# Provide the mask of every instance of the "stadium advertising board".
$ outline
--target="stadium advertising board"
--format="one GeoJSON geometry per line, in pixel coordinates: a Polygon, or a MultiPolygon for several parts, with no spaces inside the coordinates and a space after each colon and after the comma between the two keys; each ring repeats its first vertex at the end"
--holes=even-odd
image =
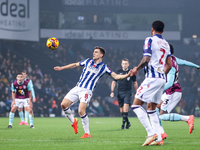
{"type": "MultiPolygon", "coordinates": [[[[47,38],[52,36],[53,35],[58,38],[63,39],[84,39],[103,40],[144,40],[147,36],[151,36],[151,35],[150,31],[115,31],[89,30],[68,30],[50,29],[41,29],[41,38],[47,38]]],[[[180,40],[180,31],[166,31],[163,33],[163,37],[168,40],[180,40]]]]}
{"type": "MultiPolygon", "coordinates": [[[[113,0],[62,0],[63,7],[64,6],[70,6],[68,7],[75,6],[85,7],[90,6],[97,7],[101,6],[102,8],[105,7],[123,7],[127,9],[128,7],[134,9],[139,7],[140,8],[152,8],[152,1],[148,0],[113,0]]],[[[181,8],[179,7],[183,6],[183,0],[179,0],[173,1],[173,5],[167,1],[162,1],[162,3],[161,4],[160,0],[154,0],[153,5],[154,7],[169,8],[181,8]]]]}
{"type": "Polygon", "coordinates": [[[29,41],[39,41],[39,0],[0,0],[0,39],[22,40],[29,41]]]}

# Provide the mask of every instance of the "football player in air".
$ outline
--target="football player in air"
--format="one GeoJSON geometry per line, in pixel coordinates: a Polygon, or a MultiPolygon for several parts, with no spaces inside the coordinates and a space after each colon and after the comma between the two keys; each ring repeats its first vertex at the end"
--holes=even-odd
{"type": "MultiPolygon", "coordinates": [[[[164,89],[165,91],[163,95],[162,94],[161,103],[157,106],[158,108],[157,109],[159,116],[160,120],[160,124],[162,139],[166,139],[167,138],[167,134],[164,131],[161,120],[168,121],[184,121],[188,123],[189,127],[189,133],[191,134],[193,130],[194,126],[194,116],[192,115],[188,116],[182,115],[175,113],[171,113],[171,112],[180,101],[182,96],[182,92],[181,87],[178,80],[179,70],[179,65],[183,65],[193,67],[197,69],[200,69],[200,66],[197,65],[191,62],[184,60],[178,58],[173,55],[171,56],[172,66],[172,67],[168,74],[167,75],[167,82],[164,89]],[[160,113],[159,111],[160,108],[160,113]]],[[[174,48],[170,43],[170,49],[172,55],[174,52],[174,48]]]]}
{"type": "MultiPolygon", "coordinates": [[[[12,92],[12,100],[13,100],[11,104],[11,110],[9,116],[9,124],[7,128],[12,128],[13,124],[13,120],[14,118],[15,112],[21,103],[24,103],[24,107],[32,107],[32,100],[31,102],[32,94],[32,88],[29,82],[23,80],[23,76],[22,73],[18,73],[16,79],[18,79],[14,81],[11,86],[12,92]]],[[[29,116],[30,120],[33,120],[33,118],[31,114],[31,112],[29,112],[29,116]]],[[[34,128],[33,124],[30,123],[30,128],[34,128]]]]}
{"type": "Polygon", "coordinates": [[[85,110],[89,103],[93,94],[93,92],[98,80],[105,74],[108,74],[117,80],[123,79],[129,77],[131,73],[131,71],[128,73],[124,75],[117,74],[110,69],[107,65],[103,63],[103,58],[106,52],[104,48],[98,46],[94,48],[93,57],[93,59],[88,59],[75,63],[60,67],[58,66],[54,67],[54,70],[59,71],[66,69],[70,69],[78,67],[84,67],[82,73],[78,82],[75,87],[70,90],[66,95],[62,101],[61,106],[67,117],[71,123],[71,125],[74,129],[75,134],[77,134],[78,130],[77,123],[78,125],[78,119],[73,117],[70,107],[72,105],[80,100],[78,111],[81,118],[83,127],[85,132],[83,136],[80,138],[91,138],[90,132],[89,129],[89,120],[88,115],[87,115],[85,110]]]}

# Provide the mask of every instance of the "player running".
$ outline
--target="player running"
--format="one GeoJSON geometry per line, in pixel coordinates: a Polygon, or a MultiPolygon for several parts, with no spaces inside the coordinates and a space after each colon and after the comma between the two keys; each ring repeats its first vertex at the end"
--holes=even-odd
{"type": "MultiPolygon", "coordinates": [[[[167,75],[167,82],[165,85],[165,89],[164,87],[165,93],[162,95],[161,102],[157,107],[160,109],[161,107],[159,119],[160,117],[161,121],[160,119],[160,124],[162,139],[166,139],[167,138],[167,134],[164,131],[161,120],[167,121],[184,121],[188,123],[189,127],[189,133],[191,134],[194,128],[194,116],[192,115],[188,116],[182,115],[175,113],[170,113],[180,101],[182,96],[182,92],[181,87],[178,80],[179,70],[179,65],[184,65],[197,68],[198,69],[200,69],[200,66],[197,65],[191,62],[180,59],[172,55],[172,56],[171,57],[172,63],[172,67],[168,74],[167,75]]],[[[170,43],[170,48],[171,54],[175,53],[174,52],[174,49],[172,45],[170,43]]]]}
{"type": "MultiPolygon", "coordinates": [[[[138,86],[136,79],[136,75],[131,76],[133,77],[128,77],[127,79],[119,80],[118,81],[116,80],[112,81],[111,86],[111,92],[110,97],[114,97],[114,91],[116,84],[117,83],[118,83],[118,94],[117,96],[120,109],[120,113],[122,114],[123,119],[121,129],[129,129],[129,128],[131,125],[128,118],[128,113],[129,107],[131,103],[132,91],[132,82],[133,82],[135,90],[136,93],[138,86]],[[126,122],[126,127],[125,125],[126,122]]],[[[127,58],[123,58],[125,59],[122,59],[122,64],[121,62],[122,69],[118,70],[117,73],[118,74],[126,74],[131,70],[127,67],[129,67],[129,60],[127,58]]]]}
{"type": "MultiPolygon", "coordinates": [[[[24,105],[24,103],[21,103],[18,108],[18,111],[21,121],[19,125],[24,125],[22,124],[26,125],[30,125],[28,123],[28,118],[30,117],[29,114],[28,106],[26,107],[25,108],[24,105]],[[24,122],[23,108],[23,106],[25,111],[25,120],[24,122]]],[[[34,103],[36,102],[35,93],[33,86],[32,80],[27,78],[27,74],[25,70],[22,71],[23,79],[23,80],[29,82],[31,87],[32,87],[32,98],[34,103]]],[[[29,107],[31,114],[33,115],[32,107],[29,107]]],[[[32,124],[33,124],[33,122],[29,123],[32,124]]]]}
{"type": "Polygon", "coordinates": [[[142,83],[138,89],[132,106],[131,106],[133,110],[136,114],[138,118],[146,130],[148,135],[146,140],[143,144],[142,146],[155,145],[163,145],[164,143],[161,136],[159,121],[159,118],[156,111],[156,105],[160,103],[166,80],[165,74],[167,74],[171,68],[172,64],[171,63],[171,58],[170,47],[168,43],[165,39],[162,38],[162,34],[164,30],[164,23],[160,21],[154,21],[152,24],[152,37],[146,37],[144,45],[143,58],[138,66],[133,69],[133,73],[135,73],[144,67],[145,67],[145,79],[142,83]],[[144,110],[142,106],[144,102],[147,102],[147,112],[144,110]],[[150,118],[150,123],[148,117],[148,115],[150,118]],[[166,63],[166,68],[165,66],[166,63]]]}
{"type": "Polygon", "coordinates": [[[81,138],[91,138],[90,132],[89,129],[89,120],[88,116],[85,111],[88,105],[93,94],[93,91],[95,87],[98,80],[106,73],[110,75],[115,79],[118,80],[126,78],[130,76],[132,69],[128,74],[122,75],[120,75],[113,72],[107,65],[103,63],[103,58],[105,54],[105,52],[104,48],[100,47],[95,47],[94,50],[93,55],[93,59],[88,59],[75,63],[60,67],[58,66],[54,67],[54,70],[61,71],[59,70],[70,69],[82,66],[83,68],[84,66],[83,71],[78,82],[76,86],[68,92],[61,103],[61,106],[66,115],[67,119],[68,118],[72,125],[71,125],[74,129],[75,134],[77,134],[78,130],[77,123],[78,123],[78,119],[73,117],[70,107],[72,105],[80,100],[79,108],[78,111],[82,121],[82,123],[85,133],[81,138]]]}
{"type": "MultiPolygon", "coordinates": [[[[32,107],[32,103],[31,101],[32,95],[32,91],[31,93],[32,88],[29,82],[23,80],[23,76],[22,73],[18,73],[16,78],[17,80],[13,82],[11,87],[12,91],[12,98],[13,100],[11,104],[11,110],[9,116],[9,126],[6,128],[12,128],[15,112],[21,103],[24,103],[24,106],[27,107],[32,107]]],[[[29,114],[30,121],[31,120],[33,120],[33,118],[31,114],[29,114]]],[[[34,128],[33,124],[30,124],[30,128],[34,128]]]]}

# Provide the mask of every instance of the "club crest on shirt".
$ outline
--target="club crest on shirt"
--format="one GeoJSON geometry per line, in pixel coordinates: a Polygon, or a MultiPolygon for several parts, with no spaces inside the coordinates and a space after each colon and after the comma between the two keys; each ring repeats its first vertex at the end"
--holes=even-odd
{"type": "Polygon", "coordinates": [[[127,80],[128,82],[130,79],[130,77],[128,77],[127,80]]]}
{"type": "Polygon", "coordinates": [[[26,89],[26,85],[25,86],[24,84],[23,89],[26,89]]]}
{"type": "Polygon", "coordinates": [[[159,72],[161,72],[161,69],[159,68],[156,70],[159,72]]]}
{"type": "Polygon", "coordinates": [[[97,73],[99,70],[99,68],[96,68],[92,66],[88,66],[88,71],[97,73]]]}

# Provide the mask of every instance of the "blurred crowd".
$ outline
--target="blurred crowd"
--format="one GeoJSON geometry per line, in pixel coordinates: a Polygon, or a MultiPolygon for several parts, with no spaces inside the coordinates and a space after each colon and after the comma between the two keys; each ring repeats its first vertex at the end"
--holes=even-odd
{"type": "MultiPolygon", "coordinates": [[[[61,102],[66,93],[76,84],[77,81],[73,81],[74,85],[70,85],[61,79],[56,77],[53,75],[46,72],[40,66],[44,65],[35,63],[37,62],[32,62],[29,58],[25,57],[21,54],[16,53],[14,49],[0,49],[0,95],[1,93],[0,102],[0,116],[6,116],[10,110],[10,105],[12,101],[11,94],[11,84],[16,78],[16,73],[26,69],[29,78],[33,81],[37,101],[33,105],[33,109],[35,117],[47,117],[52,115],[57,116],[62,116],[62,111],[60,105],[61,102]]],[[[193,68],[188,67],[184,66],[180,66],[179,81],[183,91],[182,99],[174,111],[178,113],[185,114],[194,114],[196,117],[200,115],[200,82],[199,78],[200,74],[200,71],[193,68]]],[[[59,48],[55,51],[44,51],[44,57],[48,57],[59,62],[61,65],[65,65],[71,63],[80,61],[92,57],[93,49],[85,48],[81,44],[60,44],[59,48]]],[[[106,53],[104,61],[114,72],[121,68],[121,60],[124,58],[128,58],[130,62],[130,68],[131,68],[138,64],[142,58],[142,48],[135,46],[130,49],[126,49],[109,47],[106,48],[106,53]]],[[[87,113],[91,116],[118,116],[120,115],[116,96],[114,99],[109,97],[109,93],[106,97],[95,93],[87,109],[87,113]]],[[[110,76],[106,75],[99,81],[105,88],[110,93],[110,86],[113,79],[110,76]]],[[[192,55],[187,55],[184,59],[188,60],[200,65],[199,53],[200,49],[198,46],[199,50],[192,55]]],[[[143,71],[140,71],[137,76],[137,81],[139,85],[143,81],[144,77],[143,71]]],[[[78,104],[75,104],[72,108],[72,112],[77,116],[78,104]]],[[[75,69],[76,73],[80,75],[82,71],[81,66],[75,69]]],[[[41,49],[43,49],[45,45],[41,45],[41,49]]],[[[134,97],[134,91],[133,94],[134,97]]]]}

